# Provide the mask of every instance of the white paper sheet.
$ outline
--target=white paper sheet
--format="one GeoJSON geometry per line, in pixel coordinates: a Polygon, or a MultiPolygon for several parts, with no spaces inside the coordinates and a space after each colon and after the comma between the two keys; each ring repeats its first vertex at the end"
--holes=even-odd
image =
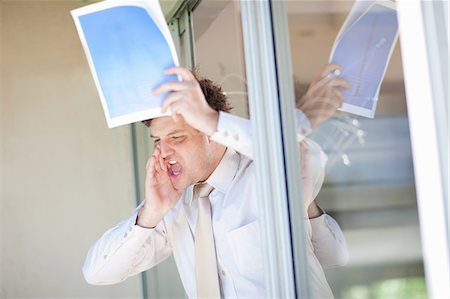
{"type": "Polygon", "coordinates": [[[160,6],[158,0],[140,1],[126,1],[108,0],[77,9],[71,12],[75,22],[103,107],[107,123],[110,128],[143,120],[162,116],[161,107],[167,94],[153,97],[152,92],[154,88],[167,81],[178,80],[176,76],[164,76],[164,70],[179,65],[174,43],[160,6]]]}
{"type": "Polygon", "coordinates": [[[367,117],[374,118],[381,83],[383,79],[398,36],[398,28],[397,17],[394,3],[389,1],[371,1],[357,0],[351,10],[335,41],[330,57],[330,63],[339,64],[342,68],[341,77],[349,82],[351,89],[344,91],[344,103],[340,110],[367,117]]]}

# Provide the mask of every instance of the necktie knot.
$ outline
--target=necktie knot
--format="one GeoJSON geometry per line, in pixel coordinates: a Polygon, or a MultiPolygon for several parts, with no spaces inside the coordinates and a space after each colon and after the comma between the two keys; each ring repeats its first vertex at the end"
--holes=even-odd
{"type": "Polygon", "coordinates": [[[195,186],[194,191],[195,195],[196,193],[196,198],[201,198],[208,197],[214,188],[210,185],[206,183],[205,183],[195,186]]]}

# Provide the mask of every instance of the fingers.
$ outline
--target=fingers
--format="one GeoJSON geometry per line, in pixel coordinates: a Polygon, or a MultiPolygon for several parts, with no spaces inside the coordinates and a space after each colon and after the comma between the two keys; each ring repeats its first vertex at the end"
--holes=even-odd
{"type": "Polygon", "coordinates": [[[351,87],[346,80],[342,78],[338,77],[331,78],[326,78],[321,81],[316,83],[311,86],[307,92],[306,97],[309,98],[325,97],[333,95],[339,93],[343,94],[340,89],[348,89],[351,87]]]}
{"type": "Polygon", "coordinates": [[[178,113],[180,112],[174,112],[176,113],[172,113],[172,120],[173,118],[174,122],[178,122],[182,120],[183,119],[184,119],[182,115],[183,114],[178,113]]]}
{"type": "Polygon", "coordinates": [[[153,155],[152,155],[147,163],[147,173],[151,174],[153,177],[158,173],[163,172],[167,172],[167,167],[161,155],[161,150],[159,146],[156,146],[153,155]]]}
{"type": "Polygon", "coordinates": [[[312,179],[311,162],[311,155],[307,143],[303,141],[300,143],[301,173],[301,183],[303,194],[303,200],[306,207],[309,205],[312,199],[312,191],[313,183],[312,179]]]}
{"type": "Polygon", "coordinates": [[[198,83],[191,71],[185,68],[178,67],[174,67],[165,71],[165,75],[179,75],[184,81],[173,81],[167,82],[157,87],[152,91],[153,95],[159,95],[165,93],[170,93],[164,102],[162,108],[162,112],[165,113],[172,104],[180,99],[185,95],[183,92],[184,91],[192,90],[198,83]]]}
{"type": "Polygon", "coordinates": [[[148,170],[149,169],[151,164],[151,160],[152,156],[150,156],[150,157],[147,161],[146,166],[146,170],[148,170]]]}
{"type": "Polygon", "coordinates": [[[158,158],[160,168],[162,172],[167,172],[167,166],[164,161],[164,159],[160,156],[159,155],[159,160],[158,158]]]}
{"type": "MultiPolygon", "coordinates": [[[[187,90],[183,91],[174,92],[168,95],[165,100],[161,108],[163,113],[164,113],[170,108],[172,112],[172,116],[177,117],[176,114],[183,116],[184,112],[188,111],[191,104],[196,110],[198,113],[198,109],[201,105],[201,98],[202,94],[197,94],[191,91],[187,90]]],[[[207,100],[202,100],[205,101],[207,100]]]]}
{"type": "Polygon", "coordinates": [[[324,66],[316,77],[313,81],[313,82],[317,82],[323,79],[328,77],[328,75],[334,71],[338,70],[341,71],[341,66],[336,64],[328,64],[324,66]]]}
{"type": "MultiPolygon", "coordinates": [[[[174,120],[180,118],[174,114],[179,113],[183,110],[181,109],[176,110],[174,104],[178,102],[182,99],[186,99],[191,102],[193,98],[199,98],[202,93],[201,89],[198,83],[195,78],[189,70],[182,68],[172,68],[165,72],[168,73],[173,73],[182,74],[184,79],[187,80],[182,82],[177,81],[173,81],[165,83],[159,86],[153,90],[153,95],[157,95],[168,92],[169,93],[164,102],[161,110],[164,114],[171,106],[174,120]]],[[[182,108],[182,107],[178,105],[178,108],[182,108]]]]}
{"type": "Polygon", "coordinates": [[[341,71],[341,67],[339,65],[333,64],[329,64],[324,67],[318,76],[318,77],[315,78],[311,84],[311,88],[309,89],[317,89],[323,86],[340,87],[338,88],[349,89],[351,88],[348,82],[344,79],[338,75],[331,76],[329,75],[336,71],[341,71]]]}
{"type": "Polygon", "coordinates": [[[169,81],[157,87],[152,91],[153,95],[158,95],[167,92],[173,92],[185,90],[192,87],[192,82],[191,82],[170,81],[169,81]]]}
{"type": "MultiPolygon", "coordinates": [[[[165,113],[172,105],[173,104],[178,101],[185,96],[185,93],[181,92],[173,92],[167,96],[162,106],[162,112],[165,113]]],[[[175,107],[172,107],[172,114],[175,114],[180,111],[175,111],[173,108],[175,107]]]]}
{"type": "Polygon", "coordinates": [[[306,177],[309,170],[310,164],[309,158],[310,160],[309,154],[310,156],[308,148],[305,142],[303,140],[300,144],[300,149],[301,167],[301,172],[302,178],[306,177]]]}
{"type": "Polygon", "coordinates": [[[159,145],[157,145],[155,152],[156,157],[158,164],[158,170],[162,171],[163,172],[167,172],[167,166],[164,160],[164,159],[161,154],[161,146],[159,145]]]}
{"type": "Polygon", "coordinates": [[[330,118],[335,114],[337,109],[340,108],[343,102],[343,96],[341,92],[333,96],[319,97],[314,98],[312,101],[308,101],[303,104],[301,108],[307,116],[311,124],[311,128],[313,129],[326,121],[330,118]]]}
{"type": "Polygon", "coordinates": [[[301,147],[301,157],[304,158],[305,161],[309,161],[310,159],[311,154],[310,153],[307,143],[303,141],[303,143],[302,141],[300,145],[301,147]]]}
{"type": "Polygon", "coordinates": [[[306,114],[311,122],[312,128],[314,128],[332,117],[336,110],[342,106],[344,99],[343,89],[350,89],[350,85],[346,80],[338,76],[328,76],[330,72],[341,69],[340,65],[332,64],[327,64],[322,70],[314,82],[310,86],[305,96],[300,100],[299,107],[306,114]]]}
{"type": "Polygon", "coordinates": [[[156,158],[152,155],[148,160],[146,165],[147,177],[145,181],[146,186],[150,184],[155,178],[156,174],[155,168],[156,158]]]}
{"type": "Polygon", "coordinates": [[[317,89],[324,88],[324,89],[329,88],[338,88],[349,89],[350,87],[349,83],[344,79],[341,77],[326,77],[319,82],[314,85],[313,88],[317,89]]]}
{"type": "Polygon", "coordinates": [[[336,107],[338,108],[342,107],[342,105],[344,101],[344,96],[342,92],[338,90],[335,90],[334,93],[334,98],[336,103],[336,107]]]}
{"type": "Polygon", "coordinates": [[[196,80],[192,72],[188,69],[180,67],[174,67],[167,69],[165,72],[166,75],[179,75],[182,79],[184,81],[196,81],[196,80]]]}
{"type": "Polygon", "coordinates": [[[344,79],[340,77],[333,77],[329,82],[328,84],[332,87],[340,87],[346,89],[350,89],[350,86],[348,82],[344,79]]]}
{"type": "Polygon", "coordinates": [[[341,107],[343,102],[343,97],[342,93],[334,93],[331,95],[332,94],[325,96],[321,97],[317,97],[312,101],[305,102],[305,103],[302,108],[306,111],[312,110],[321,111],[335,110],[341,107]]]}
{"type": "Polygon", "coordinates": [[[155,171],[158,172],[162,172],[162,170],[161,165],[159,159],[160,161],[160,153],[158,147],[157,147],[154,152],[153,157],[155,158],[154,167],[155,171]]]}

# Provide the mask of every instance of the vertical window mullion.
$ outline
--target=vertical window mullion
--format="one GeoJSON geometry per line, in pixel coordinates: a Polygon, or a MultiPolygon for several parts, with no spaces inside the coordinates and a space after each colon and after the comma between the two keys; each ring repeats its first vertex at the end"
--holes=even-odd
{"type": "Polygon", "coordinates": [[[289,218],[288,197],[286,179],[285,156],[283,145],[283,137],[275,58],[275,48],[271,16],[270,1],[241,1],[241,8],[246,70],[248,82],[248,91],[250,118],[252,122],[256,176],[258,191],[262,237],[265,257],[266,279],[266,297],[273,297],[292,298],[296,297],[289,218]]]}
{"type": "Polygon", "coordinates": [[[291,238],[297,295],[297,298],[311,298],[309,277],[306,265],[308,265],[308,258],[306,254],[307,238],[305,223],[303,215],[306,215],[303,203],[301,184],[299,178],[301,177],[295,120],[295,98],[289,39],[289,34],[287,20],[287,15],[285,10],[284,1],[272,1],[272,17],[274,37],[278,87],[279,89],[280,119],[282,127],[283,139],[282,139],[285,158],[286,181],[287,183],[290,218],[291,238]]]}

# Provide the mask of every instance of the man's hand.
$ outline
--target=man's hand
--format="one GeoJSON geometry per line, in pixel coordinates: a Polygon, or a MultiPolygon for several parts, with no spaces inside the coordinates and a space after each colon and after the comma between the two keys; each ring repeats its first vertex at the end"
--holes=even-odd
{"type": "MultiPolygon", "coordinates": [[[[302,196],[304,204],[305,211],[310,219],[315,218],[323,214],[323,211],[319,208],[314,199],[315,195],[318,191],[313,189],[321,187],[321,181],[319,186],[315,186],[318,182],[314,174],[312,163],[312,159],[311,154],[305,141],[302,141],[299,145],[300,149],[301,161],[301,176],[302,196]]],[[[314,165],[317,167],[322,167],[322,165],[314,165]]]]}
{"type": "Polygon", "coordinates": [[[170,107],[173,119],[176,121],[181,117],[192,127],[210,136],[216,131],[219,116],[218,112],[211,108],[208,104],[199,84],[190,70],[178,67],[169,68],[165,73],[167,75],[179,75],[183,81],[174,81],[163,84],[156,88],[153,92],[156,95],[167,92],[170,92],[163,105],[162,110],[163,113],[167,111],[170,107]]]}
{"type": "Polygon", "coordinates": [[[311,128],[313,129],[327,120],[332,117],[338,108],[341,107],[344,99],[342,89],[349,89],[350,87],[346,80],[336,76],[330,76],[328,75],[334,71],[340,71],[340,66],[333,64],[329,64],[324,67],[316,78],[311,83],[307,92],[298,103],[297,107],[305,113],[311,124],[311,128]]]}
{"type": "Polygon", "coordinates": [[[168,174],[167,167],[161,155],[160,147],[156,146],[153,154],[148,160],[146,168],[147,171],[145,183],[145,203],[138,213],[137,225],[148,228],[153,228],[159,223],[167,212],[177,203],[181,196],[181,192],[177,191],[173,186],[168,174]]]}

